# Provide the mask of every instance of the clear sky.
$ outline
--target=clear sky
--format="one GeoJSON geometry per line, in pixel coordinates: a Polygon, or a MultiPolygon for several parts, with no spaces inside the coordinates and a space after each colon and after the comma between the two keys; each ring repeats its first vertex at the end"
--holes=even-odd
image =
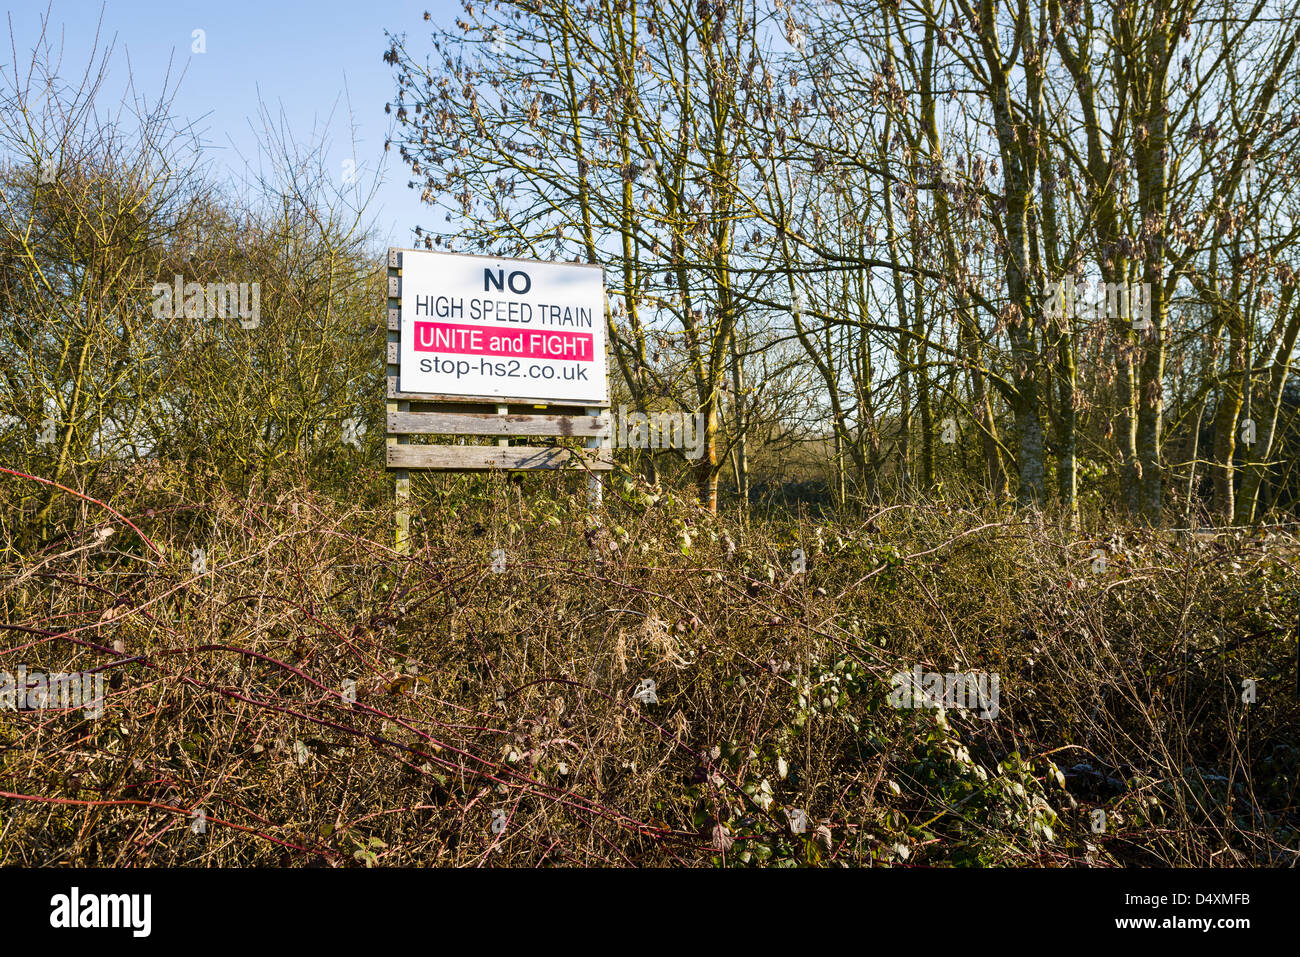
{"type": "Polygon", "coordinates": [[[366,182],[386,159],[381,188],[369,212],[375,217],[379,244],[413,245],[412,226],[433,224],[433,217],[405,185],[410,173],[393,149],[385,158],[383,143],[390,119],[382,109],[393,93],[393,69],[382,61],[385,29],[417,38],[430,32],[422,14],[428,9],[435,23],[450,24],[461,7],[453,0],[96,0],[6,0],[7,19],[0,67],[10,74],[15,57],[24,71],[40,33],[42,18],[49,17],[52,46],[63,51],[63,75],[77,79],[85,68],[99,29],[101,47],[114,46],[103,105],[117,105],[129,72],[138,91],[158,95],[169,69],[179,83],[172,112],[201,131],[210,161],[232,175],[257,161],[259,97],[277,117],[282,111],[299,143],[307,143],[327,130],[328,166],[342,177],[343,163],[354,151],[359,180],[366,182]],[[194,30],[203,30],[206,53],[193,53],[194,30]]]}

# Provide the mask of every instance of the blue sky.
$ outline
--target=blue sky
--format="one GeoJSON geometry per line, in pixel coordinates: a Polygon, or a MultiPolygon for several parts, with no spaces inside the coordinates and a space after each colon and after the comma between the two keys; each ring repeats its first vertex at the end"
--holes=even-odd
{"type": "MultiPolygon", "coordinates": [[[[5,35],[0,69],[11,73],[15,51],[24,71],[40,32],[41,19],[48,15],[52,45],[63,52],[63,75],[74,79],[85,69],[99,27],[101,49],[111,43],[114,49],[103,104],[116,105],[130,73],[138,91],[158,95],[170,66],[173,78],[180,77],[172,113],[196,125],[218,170],[233,174],[257,160],[258,97],[277,115],[282,111],[300,144],[327,130],[329,167],[341,174],[343,161],[352,155],[352,135],[356,135],[355,160],[363,183],[384,159],[383,141],[390,122],[382,108],[393,93],[393,69],[382,61],[385,29],[418,37],[430,31],[422,16],[428,9],[435,23],[450,24],[461,7],[457,0],[378,0],[374,2],[250,0],[53,0],[8,0],[5,33],[12,26],[13,48],[5,35]],[[204,30],[206,53],[192,53],[194,30],[204,30]]],[[[411,227],[432,224],[433,217],[405,185],[409,173],[393,150],[388,155],[381,188],[369,211],[375,219],[378,244],[412,245],[411,227]]]]}

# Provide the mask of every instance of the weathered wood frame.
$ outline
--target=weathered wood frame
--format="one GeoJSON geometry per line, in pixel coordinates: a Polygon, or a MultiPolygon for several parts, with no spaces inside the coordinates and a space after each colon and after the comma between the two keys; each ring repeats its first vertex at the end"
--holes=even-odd
{"type": "Polygon", "coordinates": [[[588,501],[594,507],[600,504],[603,490],[599,473],[614,467],[608,401],[598,405],[574,405],[551,399],[527,399],[401,392],[400,387],[401,286],[402,256],[406,249],[389,247],[387,277],[386,467],[395,474],[396,546],[398,553],[409,554],[410,469],[474,472],[497,470],[581,469],[588,474],[588,501]],[[412,445],[411,435],[498,436],[497,445],[412,445]],[[583,451],[551,446],[509,446],[511,436],[577,437],[584,441],[583,451]]]}

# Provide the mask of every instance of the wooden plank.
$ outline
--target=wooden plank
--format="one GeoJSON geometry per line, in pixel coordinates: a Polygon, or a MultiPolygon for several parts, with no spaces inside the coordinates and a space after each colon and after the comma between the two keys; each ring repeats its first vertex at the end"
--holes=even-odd
{"type": "Polygon", "coordinates": [[[608,408],[608,401],[593,406],[590,399],[560,398],[540,400],[524,397],[513,397],[473,395],[449,395],[426,393],[405,392],[398,389],[399,375],[390,373],[387,377],[387,399],[415,402],[477,403],[475,404],[489,403],[495,405],[504,401],[520,404],[543,402],[548,405],[569,405],[581,408],[589,407],[608,408]]]}
{"type": "Polygon", "coordinates": [[[386,448],[388,468],[453,470],[464,471],[557,469],[569,467],[606,471],[613,468],[612,450],[603,449],[583,450],[520,446],[515,447],[443,445],[391,445],[386,448]]]}
{"type": "Polygon", "coordinates": [[[391,412],[387,418],[387,432],[391,434],[408,434],[486,435],[507,436],[511,435],[572,436],[593,439],[608,437],[609,426],[598,416],[537,415],[486,413],[409,412],[405,413],[391,412]]]}
{"type": "MultiPolygon", "coordinates": [[[[494,415],[497,407],[497,403],[443,402],[428,402],[410,401],[410,412],[435,413],[464,413],[494,415]]],[[[541,415],[586,417],[587,413],[584,407],[565,405],[535,405],[508,401],[508,415],[541,415]]]]}
{"type": "MultiPolygon", "coordinates": [[[[400,554],[409,554],[410,550],[410,478],[407,469],[395,469],[394,473],[395,503],[395,549],[400,554]]],[[[401,251],[390,247],[388,258],[388,293],[387,309],[389,318],[389,329],[386,336],[389,355],[400,341],[400,281],[401,251]]],[[[391,414],[409,413],[410,402],[388,399],[386,403],[386,413],[391,414]]],[[[385,442],[386,448],[400,448],[409,443],[409,437],[388,435],[385,442]]],[[[400,372],[399,366],[390,359],[386,372],[390,378],[395,378],[400,372]]]]}

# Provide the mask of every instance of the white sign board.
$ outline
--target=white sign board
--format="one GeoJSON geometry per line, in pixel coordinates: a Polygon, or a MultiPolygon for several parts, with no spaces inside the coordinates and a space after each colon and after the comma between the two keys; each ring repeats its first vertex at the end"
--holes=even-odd
{"type": "Polygon", "coordinates": [[[401,284],[400,391],[410,393],[567,401],[601,406],[608,401],[603,274],[601,267],[419,251],[403,251],[401,284]]]}

